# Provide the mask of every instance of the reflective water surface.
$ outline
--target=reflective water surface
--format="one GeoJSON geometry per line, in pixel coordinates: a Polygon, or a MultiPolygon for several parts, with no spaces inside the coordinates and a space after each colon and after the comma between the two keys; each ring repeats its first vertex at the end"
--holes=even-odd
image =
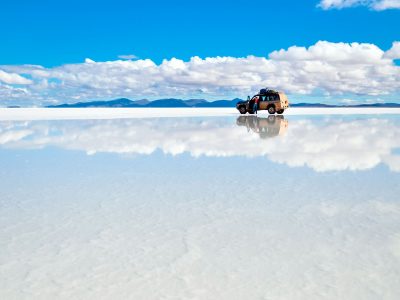
{"type": "Polygon", "coordinates": [[[0,299],[69,299],[73,298],[132,299],[397,299],[400,291],[400,117],[396,115],[372,116],[256,116],[93,120],[25,121],[0,121],[0,299]]]}
{"type": "Polygon", "coordinates": [[[189,154],[194,157],[204,156],[215,157],[263,157],[271,161],[285,164],[292,167],[304,165],[318,171],[353,170],[367,170],[382,164],[387,165],[391,171],[400,171],[400,117],[360,117],[356,118],[331,116],[327,117],[293,117],[289,120],[283,116],[258,117],[252,116],[240,116],[236,118],[176,118],[101,120],[51,121],[18,121],[0,122],[0,149],[21,150],[45,149],[52,147],[62,150],[80,150],[88,154],[103,153],[150,155],[158,151],[172,155],[189,154]]]}

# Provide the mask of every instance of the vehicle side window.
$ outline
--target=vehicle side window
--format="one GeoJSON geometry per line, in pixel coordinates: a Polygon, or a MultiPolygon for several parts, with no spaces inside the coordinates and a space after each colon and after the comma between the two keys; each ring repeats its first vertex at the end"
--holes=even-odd
{"type": "Polygon", "coordinates": [[[279,101],[279,95],[277,94],[270,94],[268,97],[268,101],[279,101]]]}
{"type": "Polygon", "coordinates": [[[267,100],[265,95],[261,96],[261,101],[266,101],[267,100]]]}

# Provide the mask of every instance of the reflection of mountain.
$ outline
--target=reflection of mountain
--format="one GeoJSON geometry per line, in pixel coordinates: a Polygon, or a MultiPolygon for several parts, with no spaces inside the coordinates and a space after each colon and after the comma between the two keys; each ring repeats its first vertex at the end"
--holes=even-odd
{"type": "Polygon", "coordinates": [[[290,129],[286,119],[278,117],[272,118],[258,118],[253,116],[236,119],[237,126],[234,119],[226,118],[172,118],[63,121],[36,121],[0,122],[0,148],[36,149],[51,146],[69,150],[80,150],[92,154],[99,152],[139,154],[150,154],[158,150],[168,154],[176,155],[189,152],[192,156],[214,156],[218,157],[237,156],[257,157],[264,156],[272,161],[285,164],[291,167],[307,166],[317,171],[346,170],[364,170],[372,168],[381,163],[388,165],[391,170],[400,172],[400,131],[399,120],[394,118],[355,119],[345,119],[330,118],[318,119],[312,118],[290,119],[290,129]],[[249,134],[243,126],[247,127],[251,133],[256,132],[256,134],[249,134]]]}
{"type": "Polygon", "coordinates": [[[288,121],[281,115],[277,116],[271,115],[266,118],[262,118],[255,116],[239,116],[236,122],[238,126],[246,126],[248,131],[252,130],[260,135],[260,138],[268,138],[277,136],[286,133],[288,126],[288,121]]]}

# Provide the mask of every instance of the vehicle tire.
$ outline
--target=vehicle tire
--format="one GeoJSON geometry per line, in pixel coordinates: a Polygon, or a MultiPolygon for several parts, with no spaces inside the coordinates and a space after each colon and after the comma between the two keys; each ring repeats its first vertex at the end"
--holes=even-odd
{"type": "Polygon", "coordinates": [[[239,109],[240,114],[246,114],[246,108],[243,106],[242,105],[239,109]]]}
{"type": "Polygon", "coordinates": [[[283,114],[284,110],[285,109],[280,109],[282,110],[278,110],[277,113],[279,114],[283,114]]]}
{"type": "Polygon", "coordinates": [[[271,114],[275,114],[276,110],[275,111],[275,106],[272,105],[268,107],[268,113],[271,114]]]}

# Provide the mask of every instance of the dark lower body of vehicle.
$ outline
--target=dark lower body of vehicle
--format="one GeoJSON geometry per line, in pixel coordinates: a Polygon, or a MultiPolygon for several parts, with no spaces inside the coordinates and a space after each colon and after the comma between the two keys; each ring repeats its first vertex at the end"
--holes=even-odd
{"type": "MultiPolygon", "coordinates": [[[[254,106],[255,105],[251,103],[247,104],[240,104],[242,103],[236,105],[236,107],[240,113],[241,114],[247,114],[245,113],[253,114],[255,113],[254,106]]],[[[284,110],[284,109],[281,108],[277,110],[275,105],[273,104],[271,104],[266,107],[267,108],[262,108],[258,107],[257,110],[257,111],[262,110],[267,110],[269,114],[273,115],[273,114],[277,113],[278,114],[283,114],[284,110]]]]}

